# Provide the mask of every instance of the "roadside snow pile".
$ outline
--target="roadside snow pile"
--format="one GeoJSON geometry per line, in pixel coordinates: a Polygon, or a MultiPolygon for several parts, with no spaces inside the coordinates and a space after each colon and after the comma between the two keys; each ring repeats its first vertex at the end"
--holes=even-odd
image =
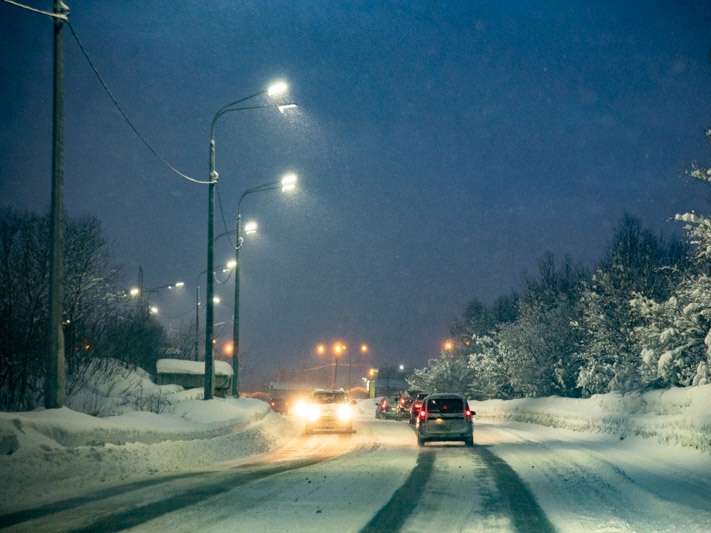
{"type": "Polygon", "coordinates": [[[104,417],[136,411],[148,411],[160,413],[166,410],[172,403],[190,399],[202,399],[202,390],[186,390],[177,385],[157,385],[152,381],[149,373],[140,368],[130,367],[117,360],[96,358],[92,361],[78,383],[70,383],[69,393],[66,404],[72,410],[96,416],[104,417]]]}
{"type": "Polygon", "coordinates": [[[642,393],[636,392],[627,394],[611,393],[593,396],[588,399],[577,399],[554,397],[508,400],[468,401],[479,419],[512,420],[580,431],[613,433],[623,439],[629,436],[652,438],[663,444],[678,445],[692,447],[706,453],[711,453],[711,384],[702,386],[656,390],[642,393]]]}
{"type": "Polygon", "coordinates": [[[94,371],[80,394],[73,395],[71,405],[90,406],[94,412],[118,414],[101,418],[67,408],[21,412],[0,412],[0,504],[0,514],[77,496],[109,486],[139,481],[155,475],[175,474],[209,468],[219,463],[240,461],[282,446],[300,434],[302,428],[285,418],[274,414],[266,402],[249,398],[201,400],[202,390],[186,390],[174,385],[157,386],[151,382],[147,372],[118,368],[111,362],[94,371]]]}

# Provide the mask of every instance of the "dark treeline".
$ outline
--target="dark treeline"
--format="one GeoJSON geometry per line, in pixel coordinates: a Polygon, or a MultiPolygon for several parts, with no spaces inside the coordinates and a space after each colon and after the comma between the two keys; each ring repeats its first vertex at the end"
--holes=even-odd
{"type": "MultiPolygon", "coordinates": [[[[99,221],[90,215],[76,218],[67,217],[65,227],[65,265],[63,321],[68,396],[83,382],[87,372],[96,372],[101,366],[90,362],[100,356],[105,362],[112,358],[154,373],[156,360],[162,356],[168,346],[163,328],[148,312],[141,299],[132,298],[124,291],[118,291],[119,271],[110,261],[110,251],[99,221]]],[[[49,216],[3,210],[0,214],[0,410],[28,410],[42,404],[45,371],[48,289],[49,241],[49,216]]]]}
{"type": "MultiPolygon", "coordinates": [[[[558,260],[549,252],[539,260],[536,274],[525,278],[522,289],[486,305],[475,299],[468,304],[461,319],[450,325],[450,334],[457,344],[453,350],[445,351],[411,376],[410,383],[420,390],[458,392],[474,399],[534,397],[553,395],[580,397],[613,391],[625,392],[653,387],[687,386],[711,383],[711,218],[688,213],[675,217],[684,223],[688,239],[664,239],[643,228],[636,218],[626,215],[619,222],[604,256],[589,272],[569,258],[558,260]]],[[[689,176],[711,183],[711,170],[694,167],[689,176]]]]}

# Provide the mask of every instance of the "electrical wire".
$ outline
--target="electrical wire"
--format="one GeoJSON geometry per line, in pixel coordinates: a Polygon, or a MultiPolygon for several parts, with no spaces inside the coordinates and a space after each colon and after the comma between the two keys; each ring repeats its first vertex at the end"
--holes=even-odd
{"type": "Polygon", "coordinates": [[[68,16],[65,14],[60,14],[41,10],[24,5],[16,2],[12,0],[2,0],[5,2],[12,5],[37,13],[49,16],[55,18],[60,19],[68,23],[68,16]]]}
{"type": "Polygon", "coordinates": [[[68,26],[81,51],[107,94],[121,115],[133,131],[153,155],[159,159],[162,163],[179,176],[189,181],[200,184],[211,184],[211,181],[202,181],[194,179],[179,171],[173,166],[154,149],[134,125],[123,110],[94,65],[87,52],[70,22],[65,19],[68,26]]]}

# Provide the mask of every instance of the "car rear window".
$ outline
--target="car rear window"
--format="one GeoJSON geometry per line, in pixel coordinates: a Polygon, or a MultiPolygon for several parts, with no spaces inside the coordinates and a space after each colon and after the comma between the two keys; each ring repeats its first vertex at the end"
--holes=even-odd
{"type": "Polygon", "coordinates": [[[453,413],[462,413],[464,410],[464,402],[459,398],[440,398],[436,399],[429,399],[427,402],[427,412],[453,413]]]}
{"type": "Polygon", "coordinates": [[[318,404],[341,403],[346,403],[346,398],[345,394],[341,393],[333,393],[323,392],[321,393],[314,393],[312,398],[312,402],[318,404]]]}

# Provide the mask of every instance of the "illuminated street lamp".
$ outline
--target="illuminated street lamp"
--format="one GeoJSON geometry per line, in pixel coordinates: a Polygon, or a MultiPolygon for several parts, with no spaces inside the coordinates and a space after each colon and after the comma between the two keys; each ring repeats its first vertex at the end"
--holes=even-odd
{"type": "Polygon", "coordinates": [[[288,174],[280,180],[264,184],[248,189],[243,193],[238,201],[236,223],[235,270],[234,309],[233,318],[233,352],[232,363],[233,369],[232,392],[232,396],[237,398],[239,394],[239,326],[240,286],[240,273],[239,254],[244,240],[241,234],[243,232],[248,235],[256,232],[257,228],[256,222],[247,222],[242,229],[241,222],[241,204],[245,197],[254,193],[280,189],[285,192],[294,190],[298,177],[294,174],[288,174]]]}
{"type": "MultiPolygon", "coordinates": [[[[283,112],[282,107],[296,105],[292,103],[235,107],[253,98],[264,95],[272,97],[282,95],[288,88],[286,83],[280,81],[272,85],[267,89],[228,104],[219,109],[214,115],[211,123],[209,155],[208,217],[208,227],[207,272],[214,272],[213,254],[214,244],[214,208],[215,188],[218,178],[218,174],[215,167],[215,148],[214,131],[217,120],[226,113],[234,112],[252,109],[275,108],[283,112]]],[[[204,400],[212,399],[214,395],[215,373],[213,355],[213,342],[212,342],[214,315],[212,298],[214,289],[212,276],[209,276],[207,282],[206,323],[204,400]]]]}

